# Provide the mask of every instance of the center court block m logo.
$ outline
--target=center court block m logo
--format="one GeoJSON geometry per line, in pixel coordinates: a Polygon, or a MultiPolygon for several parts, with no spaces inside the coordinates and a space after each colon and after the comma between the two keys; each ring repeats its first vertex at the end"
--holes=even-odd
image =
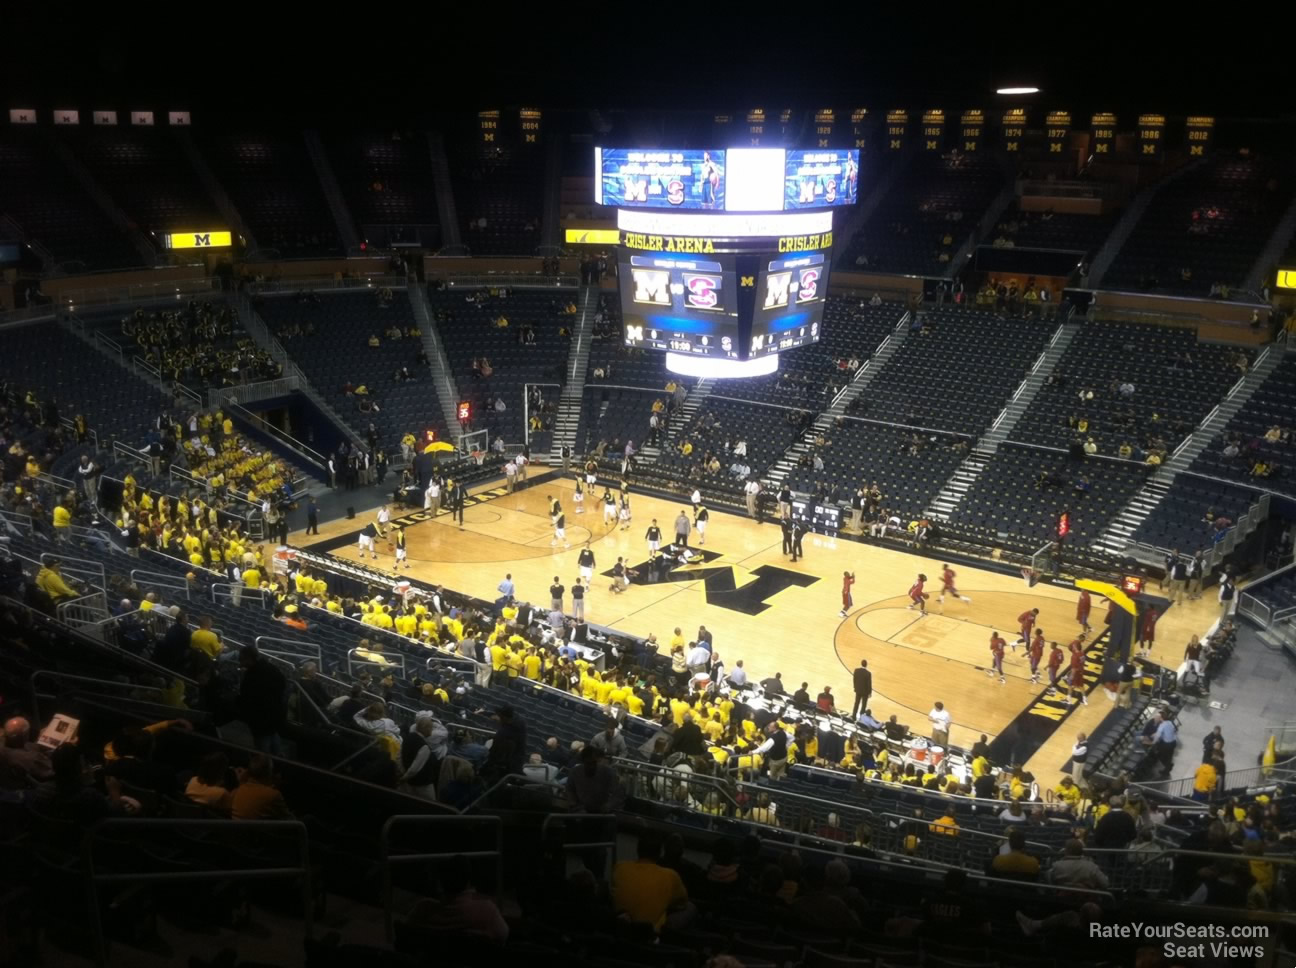
{"type": "MultiPolygon", "coordinates": [[[[750,571],[755,580],[739,587],[732,565],[675,569],[664,574],[650,562],[642,562],[633,568],[638,574],[632,584],[683,583],[703,582],[706,604],[756,616],[771,607],[768,601],[780,592],[790,587],[807,587],[819,581],[818,577],[770,565],[763,565],[750,571]]],[[[709,550],[700,550],[704,561],[711,561],[721,556],[709,550]]]]}

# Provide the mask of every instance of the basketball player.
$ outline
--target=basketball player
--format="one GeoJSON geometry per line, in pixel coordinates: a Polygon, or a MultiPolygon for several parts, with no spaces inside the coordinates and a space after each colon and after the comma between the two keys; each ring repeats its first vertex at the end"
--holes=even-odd
{"type": "Polygon", "coordinates": [[[1077,621],[1086,633],[1091,629],[1088,620],[1091,608],[1091,598],[1090,593],[1086,590],[1081,590],[1079,598],[1077,602],[1076,617],[1077,621]]]}
{"type": "Polygon", "coordinates": [[[700,503],[695,506],[694,521],[695,529],[698,535],[698,545],[705,545],[705,539],[707,527],[709,519],[709,512],[705,505],[700,503]]]}
{"type": "Polygon", "coordinates": [[[1056,642],[1052,642],[1048,662],[1048,670],[1050,678],[1050,683],[1049,692],[1054,694],[1057,690],[1057,685],[1059,673],[1064,659],[1064,655],[1060,645],[1056,642]]]}
{"type": "Polygon", "coordinates": [[[385,503],[379,510],[377,514],[377,534],[381,537],[385,537],[387,532],[387,526],[390,521],[390,511],[385,503]]]}
{"type": "Polygon", "coordinates": [[[615,526],[617,515],[616,503],[610,488],[605,487],[604,494],[602,498],[603,506],[603,523],[610,528],[615,526]]]}
{"type": "Polygon", "coordinates": [[[854,574],[844,570],[843,575],[842,598],[842,607],[839,614],[843,617],[847,617],[850,611],[853,607],[853,598],[851,589],[856,580],[854,574]]]}
{"type": "Polygon", "coordinates": [[[580,577],[587,588],[592,587],[592,577],[596,562],[594,554],[591,549],[588,539],[585,545],[578,555],[578,565],[580,573],[580,577]]]}
{"type": "Polygon", "coordinates": [[[966,603],[971,603],[971,598],[960,595],[956,588],[955,581],[956,572],[947,564],[943,564],[941,577],[942,583],[942,589],[938,597],[938,603],[942,604],[947,593],[956,598],[966,603]]]}
{"type": "Polygon", "coordinates": [[[655,559],[659,551],[661,539],[661,531],[655,518],[651,522],[651,523],[645,534],[650,560],[655,559]]]}
{"type": "Polygon", "coordinates": [[[717,193],[720,182],[720,169],[712,160],[709,151],[704,151],[700,169],[700,173],[702,192],[702,208],[714,208],[717,200],[717,193]]]}
{"type": "Polygon", "coordinates": [[[617,561],[612,570],[612,581],[610,585],[610,590],[615,593],[619,594],[625,590],[629,584],[628,570],[622,557],[618,557],[617,561]]]}
{"type": "Polygon", "coordinates": [[[552,494],[547,496],[547,498],[549,505],[549,512],[551,519],[551,523],[555,519],[561,511],[560,502],[552,494]]]}
{"type": "Polygon", "coordinates": [[[911,603],[908,607],[911,611],[914,607],[919,607],[922,615],[926,616],[926,609],[925,605],[926,601],[929,597],[929,593],[924,593],[924,586],[927,579],[926,575],[920,573],[908,592],[911,603]]]}
{"type": "MultiPolygon", "coordinates": [[[[1073,695],[1078,694],[1082,705],[1089,705],[1083,691],[1085,686],[1084,671],[1085,655],[1078,639],[1072,644],[1070,667],[1070,675],[1067,692],[1066,705],[1071,707],[1073,695]]],[[[1083,632],[1080,638],[1083,639],[1083,632]]]]}
{"type": "Polygon", "coordinates": [[[597,464],[595,460],[591,459],[585,463],[585,481],[587,486],[591,488],[596,484],[597,478],[597,464]]]}
{"type": "Polygon", "coordinates": [[[987,675],[993,678],[997,673],[1000,684],[1006,684],[1006,678],[1004,674],[1003,665],[1006,643],[996,630],[992,630],[990,645],[992,660],[991,668],[987,671],[987,675]]]}
{"type": "Polygon", "coordinates": [[[1032,630],[1039,613],[1039,609],[1035,608],[1025,612],[1018,616],[1018,621],[1020,628],[1020,638],[1010,646],[1014,652],[1017,645],[1028,645],[1032,636],[1032,630]]]}
{"type": "Polygon", "coordinates": [[[579,515],[584,513],[584,483],[578,476],[575,482],[575,489],[572,498],[574,506],[574,513],[579,515]]]}
{"type": "Polygon", "coordinates": [[[621,531],[629,530],[629,525],[631,518],[631,513],[628,495],[623,492],[620,501],[620,506],[618,514],[621,525],[621,531]]]}
{"type": "Polygon", "coordinates": [[[360,532],[359,539],[359,554],[362,559],[367,549],[370,553],[375,561],[378,557],[375,548],[375,539],[378,533],[375,523],[371,522],[360,532]]]}
{"type": "Polygon", "coordinates": [[[566,538],[565,529],[565,514],[559,507],[555,516],[553,519],[554,537],[551,541],[551,547],[556,546],[560,540],[565,549],[570,549],[570,544],[566,538]]]}
{"type": "Polygon", "coordinates": [[[1037,647],[1042,655],[1045,639],[1045,634],[1041,628],[1036,627],[1031,641],[1026,648],[1027,656],[1029,656],[1037,647]]]}
{"type": "Polygon", "coordinates": [[[1158,613],[1156,607],[1149,607],[1140,618],[1138,640],[1138,656],[1145,657],[1150,656],[1150,652],[1155,640],[1155,631],[1158,618],[1158,613]]]}
{"type": "Polygon", "coordinates": [[[1042,633],[1037,630],[1037,634],[1032,641],[1029,650],[1029,656],[1031,676],[1030,682],[1037,684],[1040,682],[1039,666],[1043,655],[1044,647],[1044,638],[1042,633]]]}
{"type": "Polygon", "coordinates": [[[404,528],[398,523],[393,530],[392,537],[395,547],[395,568],[399,569],[404,562],[407,570],[411,567],[407,561],[406,536],[404,528]]]}

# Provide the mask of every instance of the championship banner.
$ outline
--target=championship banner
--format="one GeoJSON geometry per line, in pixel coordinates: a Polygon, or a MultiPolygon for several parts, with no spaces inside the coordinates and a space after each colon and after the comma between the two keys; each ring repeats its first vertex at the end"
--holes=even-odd
{"type": "Polygon", "coordinates": [[[541,111],[536,109],[522,108],[519,113],[520,119],[520,128],[524,143],[533,144],[538,143],[541,129],[541,111]]]}
{"type": "Polygon", "coordinates": [[[1215,124],[1215,118],[1211,116],[1189,116],[1186,120],[1188,151],[1189,156],[1196,157],[1203,157],[1209,150],[1215,124]]]}
{"type": "Polygon", "coordinates": [[[1005,151],[1011,153],[1018,153],[1021,149],[1027,120],[1025,108],[1013,108],[1006,110],[1002,118],[1001,132],[1002,146],[1005,151]]]}
{"type": "Polygon", "coordinates": [[[903,150],[909,121],[908,111],[902,110],[889,110],[886,116],[887,150],[897,152],[903,150]]]}
{"type": "Polygon", "coordinates": [[[924,112],[922,118],[923,150],[929,152],[941,152],[944,146],[945,114],[942,109],[931,109],[924,112]]]}
{"type": "Polygon", "coordinates": [[[962,114],[960,120],[960,130],[961,150],[965,153],[975,153],[980,150],[985,128],[985,117],[983,111],[977,110],[965,110],[962,114]]]}
{"type": "Polygon", "coordinates": [[[1090,127],[1091,143],[1091,152],[1095,155],[1110,155],[1114,151],[1116,116],[1109,112],[1092,114],[1090,127]]]}
{"type": "Polygon", "coordinates": [[[53,121],[55,125],[75,126],[80,124],[80,118],[79,111],[75,110],[56,110],[53,115],[53,121]]]}
{"type": "Polygon", "coordinates": [[[865,149],[868,135],[867,128],[869,120],[867,108],[857,108],[852,111],[850,119],[852,127],[853,141],[853,146],[861,151],[865,149]]]}
{"type": "Polygon", "coordinates": [[[814,119],[814,126],[817,148],[827,148],[833,141],[836,123],[836,112],[831,109],[822,109],[815,112],[814,119]]]}
{"type": "Polygon", "coordinates": [[[746,119],[750,147],[759,147],[765,134],[766,116],[764,108],[756,108],[747,112],[746,119]]]}
{"type": "Polygon", "coordinates": [[[483,143],[493,143],[497,141],[500,114],[499,110],[478,111],[478,125],[483,143]]]}
{"type": "Polygon", "coordinates": [[[1048,153],[1060,155],[1065,151],[1065,147],[1072,125],[1072,114],[1067,111],[1051,111],[1046,116],[1046,139],[1048,153]]]}
{"type": "Polygon", "coordinates": [[[1138,121],[1139,158],[1143,160],[1159,161],[1164,153],[1164,141],[1166,118],[1161,114],[1140,114],[1138,121]]]}

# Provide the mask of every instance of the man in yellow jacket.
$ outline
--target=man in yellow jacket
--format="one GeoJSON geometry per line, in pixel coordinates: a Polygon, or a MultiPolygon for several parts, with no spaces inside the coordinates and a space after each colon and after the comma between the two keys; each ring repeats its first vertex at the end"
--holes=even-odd
{"type": "Polygon", "coordinates": [[[37,587],[46,593],[56,603],[62,600],[78,597],[79,593],[67,584],[61,573],[61,563],[56,559],[51,559],[40,570],[37,576],[36,583],[37,587]]]}

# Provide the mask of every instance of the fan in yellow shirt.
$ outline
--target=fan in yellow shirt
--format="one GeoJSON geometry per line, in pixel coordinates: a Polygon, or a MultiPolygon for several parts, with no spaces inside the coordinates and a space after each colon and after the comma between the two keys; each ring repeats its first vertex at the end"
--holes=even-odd
{"type": "Polygon", "coordinates": [[[533,680],[539,680],[541,676],[541,659],[534,649],[528,650],[523,660],[523,675],[527,678],[533,680]]]}

